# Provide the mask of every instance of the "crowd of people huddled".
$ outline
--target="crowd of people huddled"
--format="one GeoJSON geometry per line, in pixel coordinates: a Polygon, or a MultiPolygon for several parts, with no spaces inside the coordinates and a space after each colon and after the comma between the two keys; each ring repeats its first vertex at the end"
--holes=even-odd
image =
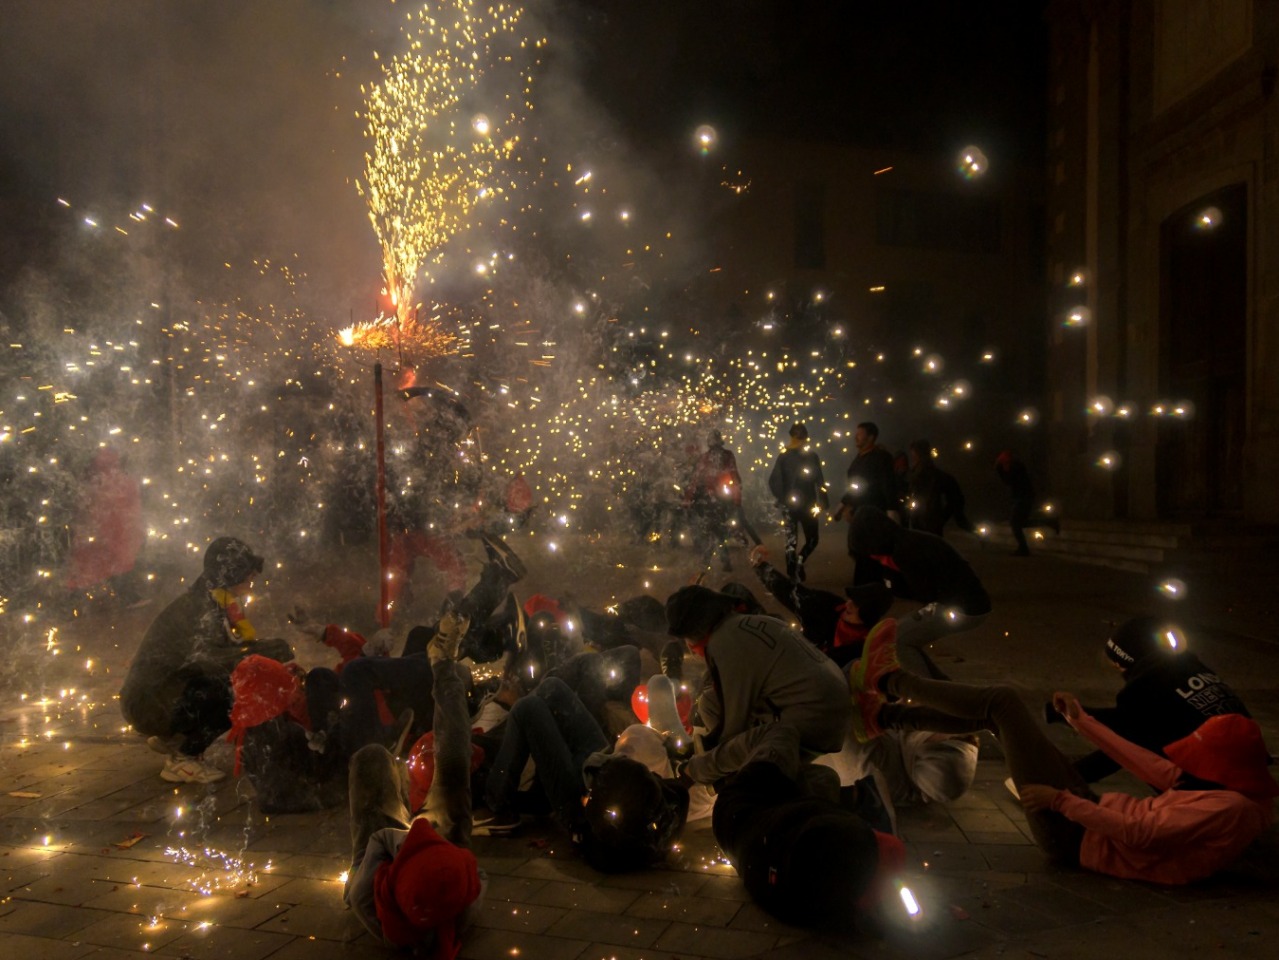
{"type": "MultiPolygon", "coordinates": [[[[344,900],[377,938],[451,957],[483,900],[488,878],[470,849],[473,836],[511,836],[533,818],[550,818],[600,872],[639,870],[662,864],[688,822],[708,818],[715,839],[755,901],[782,920],[805,925],[856,910],[873,914],[905,867],[906,852],[896,833],[896,809],[903,804],[953,802],[974,782],[980,734],[996,736],[1035,841],[1051,860],[1117,877],[1175,885],[1206,877],[1231,862],[1271,824],[1276,785],[1260,729],[1236,693],[1189,649],[1183,633],[1151,617],[1124,622],[1106,641],[1105,653],[1124,678],[1114,705],[1085,709],[1068,691],[1053,692],[1043,719],[1071,725],[1095,751],[1073,760],[1055,746],[1014,688],[954,683],[927,653],[934,640],[979,627],[993,602],[972,566],[941,535],[947,522],[971,530],[957,482],[935,464],[927,442],[912,443],[904,473],[865,422],[835,515],[848,521],[849,578],[842,594],[809,585],[805,566],[819,542],[819,517],[831,508],[820,459],[797,423],[767,480],[784,534],[784,564],[776,567],[743,509],[738,464],[717,431],[690,464],[683,505],[695,519],[702,564],[732,570],[726,545],[740,532],[756,582],[730,581],[713,590],[699,577],[664,600],[641,595],[599,612],[564,596],[518,596],[513,588],[529,574],[524,562],[493,529],[472,529],[486,559],[474,576],[450,558],[448,592],[433,621],[366,637],[295,611],[289,640],[260,638],[240,604],[265,562],[242,540],[221,536],[209,546],[200,576],[156,617],[135,655],[119,698],[125,718],[165,758],[161,776],[172,782],[215,783],[227,775],[204,754],[221,737],[234,746],[233,775],[248,779],[265,813],[301,812],[348,804],[353,848],[344,900]],[[1094,791],[1091,784],[1122,767],[1152,787],[1149,796],[1094,791]],[[299,643],[332,650],[333,666],[302,670],[294,660],[299,643]],[[789,613],[785,620],[769,614],[754,589],[789,613]],[[910,601],[908,613],[889,616],[898,600],[910,601]]],[[[997,466],[1014,491],[1014,530],[1039,522],[1023,466],[1009,453],[997,466]]],[[[508,509],[528,509],[517,489],[508,509]]]]}

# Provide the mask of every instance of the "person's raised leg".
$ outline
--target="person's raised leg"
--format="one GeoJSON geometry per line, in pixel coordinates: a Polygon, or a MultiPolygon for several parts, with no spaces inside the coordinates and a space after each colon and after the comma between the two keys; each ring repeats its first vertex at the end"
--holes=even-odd
{"type": "Polygon", "coordinates": [[[468,671],[453,660],[443,659],[434,664],[434,718],[435,762],[434,775],[424,808],[428,817],[437,824],[442,837],[459,846],[469,846],[472,823],[472,802],[470,773],[471,749],[470,726],[466,695],[468,671]]]}
{"type": "Polygon", "coordinates": [[[354,875],[363,859],[369,838],[378,830],[388,827],[407,830],[410,825],[411,813],[408,807],[408,783],[404,765],[379,744],[369,744],[356,752],[351,758],[349,765],[349,803],[352,852],[350,875],[354,875]]]}
{"type": "MultiPolygon", "coordinates": [[[[919,703],[953,716],[988,723],[999,739],[1014,785],[1036,783],[1089,796],[1088,787],[1069,760],[1048,739],[1014,689],[1005,685],[981,687],[923,678],[900,669],[885,676],[881,688],[884,692],[919,703]]],[[[1067,863],[1077,862],[1082,828],[1052,810],[1027,812],[1027,820],[1037,843],[1052,859],[1067,863]]],[[[880,726],[894,725],[894,704],[880,710],[880,726]]]]}

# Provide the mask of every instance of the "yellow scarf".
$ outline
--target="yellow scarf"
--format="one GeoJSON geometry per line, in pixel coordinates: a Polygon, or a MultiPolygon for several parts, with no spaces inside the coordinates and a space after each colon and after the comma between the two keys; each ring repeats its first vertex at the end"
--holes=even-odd
{"type": "Polygon", "coordinates": [[[243,642],[253,642],[256,638],[256,631],[244,615],[242,610],[235,596],[225,589],[217,588],[210,590],[210,595],[224,612],[231,626],[231,630],[237,638],[243,642]]]}

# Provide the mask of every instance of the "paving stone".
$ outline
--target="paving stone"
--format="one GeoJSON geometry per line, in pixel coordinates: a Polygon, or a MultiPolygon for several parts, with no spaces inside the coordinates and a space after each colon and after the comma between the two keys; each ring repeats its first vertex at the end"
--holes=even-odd
{"type": "Polygon", "coordinates": [[[501,930],[524,931],[535,933],[545,933],[551,927],[571,912],[566,908],[506,901],[493,902],[486,897],[476,922],[481,927],[501,930]]]}
{"type": "Polygon", "coordinates": [[[494,960],[499,957],[534,960],[575,960],[589,945],[588,941],[557,936],[546,936],[524,932],[481,929],[473,928],[464,934],[459,955],[466,960],[494,960]]]}
{"type": "Polygon", "coordinates": [[[28,957],[40,960],[74,960],[97,952],[98,948],[91,944],[71,942],[0,930],[0,954],[11,957],[28,957]]]}
{"type": "Polygon", "coordinates": [[[304,937],[295,938],[270,956],[270,960],[354,960],[387,960],[398,955],[383,944],[371,937],[365,932],[360,938],[348,942],[320,941],[304,937]]]}
{"type": "Polygon", "coordinates": [[[669,925],[655,944],[659,949],[672,951],[678,954],[690,955],[728,960],[749,957],[772,950],[776,945],[777,937],[771,934],[727,929],[723,928],[676,922],[669,925]]]}
{"type": "MultiPolygon", "coordinates": [[[[649,871],[608,875],[604,876],[595,874],[602,885],[652,893],[662,893],[669,896],[693,896],[710,880],[715,878],[703,873],[696,873],[668,870],[649,871]]],[[[737,880],[735,874],[732,879],[737,880]]]]}
{"type": "Polygon", "coordinates": [[[14,899],[14,908],[0,917],[0,931],[15,933],[48,935],[51,930],[65,935],[83,929],[108,915],[107,911],[62,905],[14,899]]]}
{"type": "Polygon", "coordinates": [[[741,907],[740,903],[731,900],[694,898],[649,893],[641,896],[625,910],[625,915],[653,919],[680,921],[707,926],[724,926],[730,923],[741,907]]]}
{"type": "Polygon", "coordinates": [[[290,904],[333,905],[342,903],[343,884],[335,880],[318,880],[303,878],[272,877],[271,880],[278,881],[279,885],[269,892],[272,898],[277,901],[290,904]]]}
{"type": "Polygon", "coordinates": [[[698,895],[717,899],[734,900],[744,902],[750,900],[750,896],[740,878],[735,876],[708,876],[697,890],[698,895]]]}
{"type": "Polygon", "coordinates": [[[259,960],[274,953],[292,940],[291,936],[262,930],[240,929],[215,925],[204,929],[195,929],[156,950],[158,954],[203,960],[259,960]]]}
{"type": "Polygon", "coordinates": [[[340,890],[328,905],[310,904],[293,905],[260,925],[256,929],[297,936],[315,937],[320,940],[346,942],[353,941],[364,933],[365,929],[354,913],[341,905],[340,890]]]}
{"type": "Polygon", "coordinates": [[[595,884],[571,883],[560,881],[546,881],[530,895],[522,898],[525,902],[572,909],[581,909],[601,912],[621,914],[641,896],[639,891],[632,889],[612,887],[595,884]]]}
{"type": "Polygon", "coordinates": [[[86,927],[68,935],[68,939],[133,951],[152,951],[186,933],[192,925],[188,922],[127,914],[112,913],[86,927]]]}
{"type": "Polygon", "coordinates": [[[540,902],[534,898],[535,893],[549,882],[544,880],[501,875],[489,872],[487,864],[481,861],[481,867],[488,875],[488,888],[485,897],[495,901],[540,902]]]}
{"type": "Polygon", "coordinates": [[[811,931],[784,923],[765,911],[756,904],[748,902],[741,905],[727,926],[732,929],[770,934],[783,938],[808,939],[811,935],[811,931]]]}
{"type": "Polygon", "coordinates": [[[639,947],[652,946],[669,924],[665,921],[615,915],[583,910],[574,910],[568,912],[545,932],[552,936],[570,938],[590,942],[613,943],[620,945],[639,947]]]}

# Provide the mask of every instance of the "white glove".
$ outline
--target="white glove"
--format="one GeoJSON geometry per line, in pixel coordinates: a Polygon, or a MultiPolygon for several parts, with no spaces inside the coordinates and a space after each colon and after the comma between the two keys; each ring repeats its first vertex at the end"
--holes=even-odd
{"type": "Polygon", "coordinates": [[[390,628],[382,628],[366,641],[362,648],[362,654],[367,657],[386,657],[391,655],[391,651],[395,644],[390,628]]]}

